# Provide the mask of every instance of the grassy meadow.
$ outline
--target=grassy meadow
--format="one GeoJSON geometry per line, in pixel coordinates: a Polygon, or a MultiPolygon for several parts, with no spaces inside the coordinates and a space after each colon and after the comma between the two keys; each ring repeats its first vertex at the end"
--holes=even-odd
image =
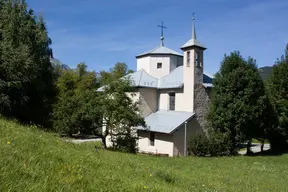
{"type": "Polygon", "coordinates": [[[101,150],[96,153],[93,143],[75,144],[67,142],[51,133],[47,133],[38,130],[34,127],[26,127],[10,121],[0,119],[0,191],[70,191],[177,191],[181,192],[186,191],[195,191],[199,192],[203,191],[261,191],[274,192],[288,191],[288,155],[276,156],[242,157],[198,158],[194,157],[184,158],[178,158],[156,157],[141,155],[135,155],[101,150]]]}

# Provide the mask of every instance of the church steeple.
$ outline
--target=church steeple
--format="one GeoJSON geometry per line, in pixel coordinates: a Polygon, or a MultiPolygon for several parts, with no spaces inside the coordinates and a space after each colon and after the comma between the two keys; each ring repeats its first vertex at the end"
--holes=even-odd
{"type": "Polygon", "coordinates": [[[183,50],[190,49],[192,47],[197,47],[201,49],[205,49],[204,50],[206,49],[202,43],[199,43],[201,42],[197,40],[196,35],[195,19],[195,18],[194,14],[195,15],[193,12],[192,23],[192,36],[190,40],[184,44],[181,48],[183,50]]]}
{"type": "Polygon", "coordinates": [[[196,41],[196,35],[195,22],[195,15],[194,17],[195,13],[193,13],[192,21],[193,19],[192,26],[192,39],[195,39],[196,41]]]}

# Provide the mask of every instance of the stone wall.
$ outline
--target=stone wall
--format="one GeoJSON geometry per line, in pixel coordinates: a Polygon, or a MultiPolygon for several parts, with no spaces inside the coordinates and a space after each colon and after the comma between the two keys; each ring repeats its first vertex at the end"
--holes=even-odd
{"type": "Polygon", "coordinates": [[[211,94],[211,88],[205,88],[203,85],[203,66],[201,67],[195,67],[195,75],[194,94],[194,111],[198,122],[202,128],[204,128],[205,122],[205,117],[209,107],[211,94]]]}

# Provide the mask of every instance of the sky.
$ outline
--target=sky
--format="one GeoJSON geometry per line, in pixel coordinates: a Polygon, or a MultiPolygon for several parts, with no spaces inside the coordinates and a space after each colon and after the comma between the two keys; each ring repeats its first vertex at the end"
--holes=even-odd
{"type": "Polygon", "coordinates": [[[75,67],[79,62],[85,62],[90,70],[106,70],[114,66],[118,62],[125,62],[131,69],[136,70],[136,55],[150,50],[160,45],[160,30],[157,26],[163,21],[167,28],[164,32],[165,46],[181,53],[180,47],[191,38],[192,28],[192,15],[195,11],[197,39],[208,48],[204,54],[204,71],[214,75],[219,69],[225,53],[228,54],[233,51],[239,51],[246,59],[249,55],[256,60],[259,67],[273,65],[276,59],[284,53],[285,45],[288,41],[288,0],[282,0],[167,0],[84,0],[26,0],[28,6],[34,10],[37,15],[43,15],[47,25],[48,33],[53,42],[52,46],[55,58],[71,67],[75,67]]]}

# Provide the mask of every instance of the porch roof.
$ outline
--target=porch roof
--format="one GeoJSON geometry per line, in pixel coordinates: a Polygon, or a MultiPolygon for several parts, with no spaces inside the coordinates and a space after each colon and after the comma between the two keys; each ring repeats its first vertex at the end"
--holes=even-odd
{"type": "MultiPolygon", "coordinates": [[[[173,111],[158,111],[154,113],[153,113],[145,118],[145,120],[147,127],[147,131],[151,131],[155,132],[171,134],[174,130],[178,128],[186,122],[184,121],[190,120],[194,115],[195,114],[191,112],[173,111]]],[[[142,126],[137,129],[141,130],[145,130],[142,126]]]]}

